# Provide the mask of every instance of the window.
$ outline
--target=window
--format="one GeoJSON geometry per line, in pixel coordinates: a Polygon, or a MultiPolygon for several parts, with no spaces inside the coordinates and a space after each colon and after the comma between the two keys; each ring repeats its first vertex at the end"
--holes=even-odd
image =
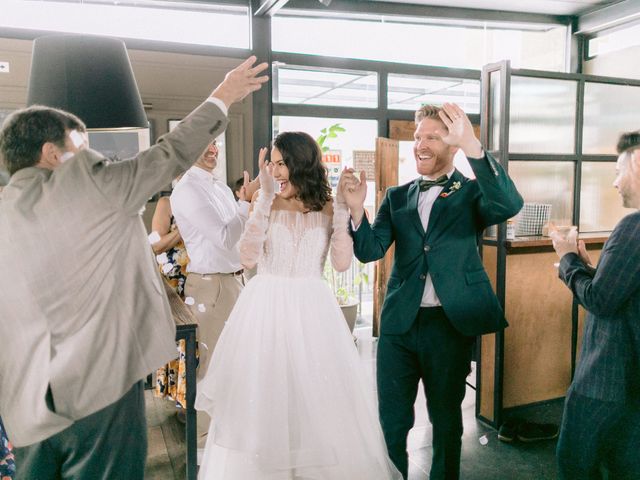
{"type": "Polygon", "coordinates": [[[323,105],[374,108],[378,106],[377,94],[378,84],[377,74],[373,72],[315,68],[292,66],[275,63],[273,67],[273,103],[280,103],[323,105]]]}
{"type": "Polygon", "coordinates": [[[71,33],[101,35],[144,40],[151,40],[189,44],[243,48],[250,48],[250,29],[248,6],[222,5],[169,1],[135,0],[124,0],[108,4],[99,0],[60,0],[54,1],[32,0],[3,0],[0,27],[71,33]]]}
{"type": "Polygon", "coordinates": [[[457,103],[467,114],[479,114],[480,100],[480,84],[479,80],[459,78],[435,77],[429,77],[389,74],[388,79],[388,109],[410,110],[414,111],[424,104],[430,104],[441,105],[445,102],[457,103]]]}
{"type": "Polygon", "coordinates": [[[521,24],[497,22],[464,21],[372,15],[352,15],[348,18],[314,17],[283,9],[272,20],[272,47],[274,51],[415,64],[479,69],[485,64],[509,58],[513,68],[525,68],[558,71],[567,71],[567,27],[563,25],[521,24]]]}

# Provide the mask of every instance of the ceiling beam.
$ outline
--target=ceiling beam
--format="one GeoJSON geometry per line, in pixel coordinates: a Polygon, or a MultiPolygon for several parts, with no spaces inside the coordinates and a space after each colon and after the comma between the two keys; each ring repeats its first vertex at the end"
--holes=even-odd
{"type": "Polygon", "coordinates": [[[638,0],[623,0],[617,3],[594,10],[590,12],[579,16],[578,21],[578,29],[577,34],[585,34],[587,35],[596,33],[602,30],[640,19],[640,8],[638,0]]]}
{"type": "Polygon", "coordinates": [[[316,10],[325,12],[329,14],[360,14],[383,15],[450,19],[507,22],[515,22],[549,24],[560,24],[569,25],[573,17],[565,15],[555,15],[532,13],[476,9],[455,7],[432,6],[381,1],[333,0],[329,9],[318,0],[290,0],[287,6],[287,10],[316,10]]]}
{"type": "Polygon", "coordinates": [[[253,12],[253,16],[266,16],[273,17],[277,12],[279,10],[287,4],[288,0],[252,0],[253,12]]]}

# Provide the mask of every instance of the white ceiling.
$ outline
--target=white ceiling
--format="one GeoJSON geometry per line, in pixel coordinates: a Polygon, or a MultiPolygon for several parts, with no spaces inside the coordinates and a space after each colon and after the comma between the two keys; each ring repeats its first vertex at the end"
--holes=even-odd
{"type": "Polygon", "coordinates": [[[476,9],[533,13],[555,15],[578,15],[619,2],[621,0],[383,0],[399,3],[409,3],[426,6],[469,8],[476,9]]]}

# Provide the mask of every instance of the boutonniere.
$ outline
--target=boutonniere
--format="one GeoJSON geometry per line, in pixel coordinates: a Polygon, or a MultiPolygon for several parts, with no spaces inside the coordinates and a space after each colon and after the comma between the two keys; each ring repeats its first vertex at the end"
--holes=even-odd
{"type": "Polygon", "coordinates": [[[442,192],[439,196],[443,198],[445,198],[452,194],[461,188],[461,182],[459,181],[455,181],[449,188],[449,190],[445,192],[442,192]]]}

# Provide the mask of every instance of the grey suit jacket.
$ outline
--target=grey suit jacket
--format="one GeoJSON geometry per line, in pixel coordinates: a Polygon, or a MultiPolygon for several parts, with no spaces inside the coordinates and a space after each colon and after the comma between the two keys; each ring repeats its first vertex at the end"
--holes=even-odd
{"type": "Polygon", "coordinates": [[[640,211],[627,216],[620,221],[605,244],[596,269],[590,269],[573,252],[562,257],[559,272],[560,278],[570,287],[578,301],[587,311],[582,347],[579,360],[571,388],[579,394],[596,399],[617,402],[640,402],[640,211]]]}
{"type": "Polygon", "coordinates": [[[66,428],[76,420],[87,416],[118,400],[137,381],[176,355],[174,339],[175,329],[159,274],[139,213],[149,197],[194,163],[209,142],[223,131],[227,124],[226,116],[213,103],[205,102],[156,145],[131,160],[109,164],[97,151],[83,151],[53,171],[32,167],[16,172],[0,196],[0,263],[4,272],[0,279],[0,413],[12,442],[19,447],[41,441],[66,428]],[[45,398],[50,385],[55,412],[48,407],[45,398]]]}

